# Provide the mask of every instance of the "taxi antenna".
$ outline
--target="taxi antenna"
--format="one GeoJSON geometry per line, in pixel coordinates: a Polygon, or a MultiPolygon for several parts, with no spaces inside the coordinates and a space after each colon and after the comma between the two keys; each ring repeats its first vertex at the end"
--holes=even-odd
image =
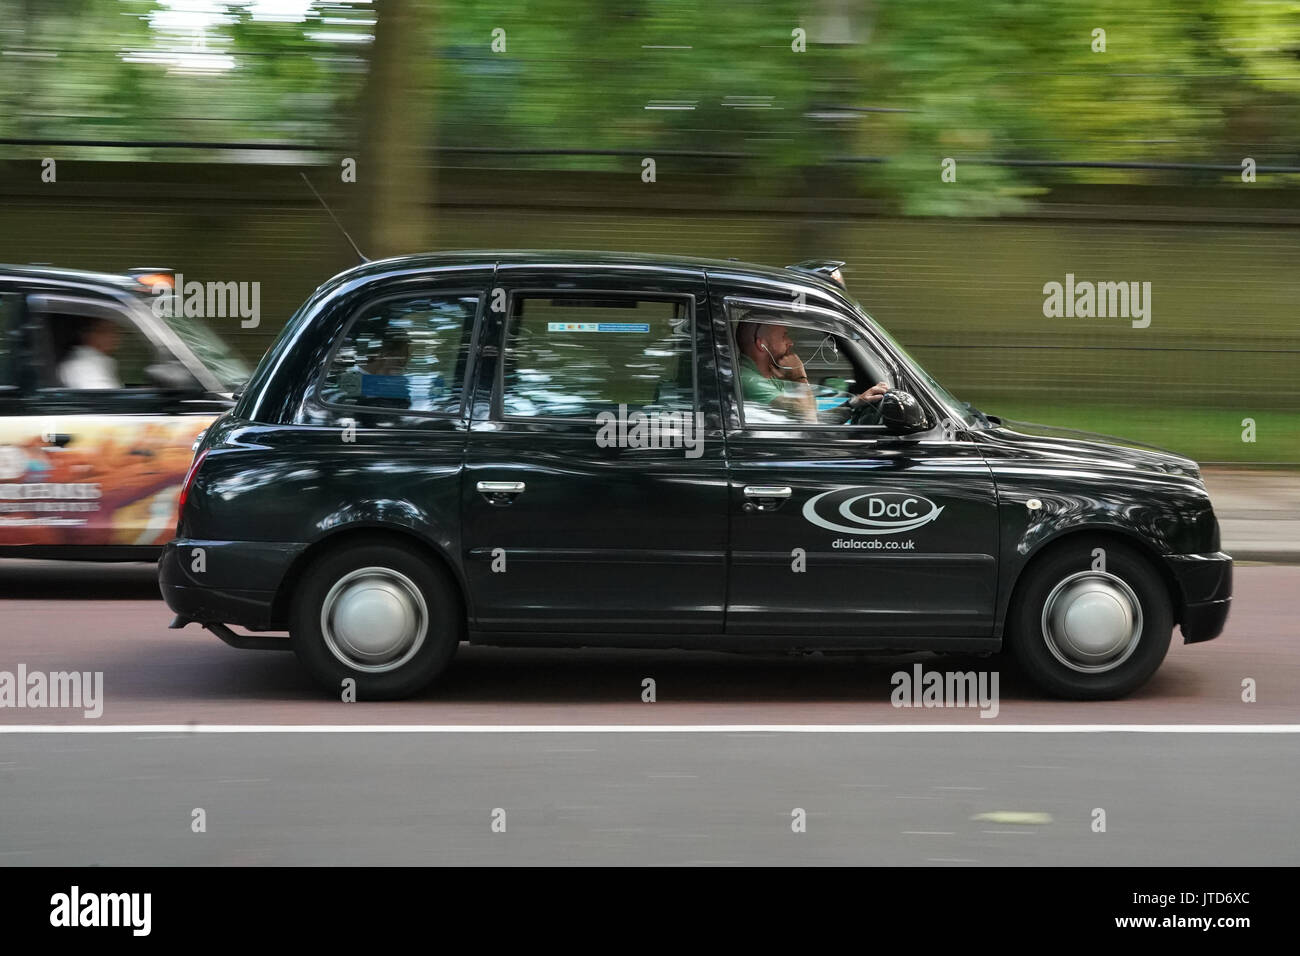
{"type": "Polygon", "coordinates": [[[322,197],[312,184],[304,172],[300,171],[300,175],[307,186],[339,229],[363,264],[371,261],[361,251],[350,235],[322,197]]]}

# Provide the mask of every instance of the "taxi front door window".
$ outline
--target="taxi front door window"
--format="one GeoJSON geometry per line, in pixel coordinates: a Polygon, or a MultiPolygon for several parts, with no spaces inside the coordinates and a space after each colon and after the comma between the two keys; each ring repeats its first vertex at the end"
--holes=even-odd
{"type": "Polygon", "coordinates": [[[99,394],[106,397],[116,393],[135,391],[156,387],[148,372],[149,367],[160,361],[160,352],[125,315],[119,316],[111,309],[95,306],[78,313],[62,302],[59,311],[39,311],[42,351],[46,355],[45,370],[42,376],[44,388],[99,394]]]}
{"type": "Polygon", "coordinates": [[[865,387],[860,383],[875,376],[872,369],[859,372],[839,337],[828,331],[794,323],[781,314],[751,310],[735,324],[741,394],[744,401],[744,418],[751,424],[791,422],[821,425],[864,423],[889,386],[882,380],[865,387]]]}

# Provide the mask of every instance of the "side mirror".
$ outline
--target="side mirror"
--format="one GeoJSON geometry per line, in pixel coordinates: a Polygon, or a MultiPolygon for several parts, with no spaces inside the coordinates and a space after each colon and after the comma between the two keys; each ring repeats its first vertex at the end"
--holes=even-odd
{"type": "Polygon", "coordinates": [[[890,389],[881,397],[880,420],[890,434],[903,435],[927,430],[930,425],[924,409],[914,396],[907,392],[890,389]]]}
{"type": "Polygon", "coordinates": [[[146,366],[145,373],[150,381],[164,391],[185,394],[198,394],[204,391],[202,384],[181,363],[174,361],[169,361],[146,366]]]}

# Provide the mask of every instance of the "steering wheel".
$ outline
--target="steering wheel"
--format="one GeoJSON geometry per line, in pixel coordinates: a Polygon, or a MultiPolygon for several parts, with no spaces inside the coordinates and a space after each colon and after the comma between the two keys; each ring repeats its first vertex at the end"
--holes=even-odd
{"type": "Polygon", "coordinates": [[[883,402],[883,398],[879,398],[873,402],[867,402],[852,410],[850,421],[851,425],[877,425],[881,423],[881,409],[883,402]]]}

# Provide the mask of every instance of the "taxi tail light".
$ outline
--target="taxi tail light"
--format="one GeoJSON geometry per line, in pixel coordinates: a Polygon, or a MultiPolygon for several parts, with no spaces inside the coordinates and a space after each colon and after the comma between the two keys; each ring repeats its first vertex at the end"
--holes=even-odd
{"type": "Polygon", "coordinates": [[[193,460],[186,474],[179,497],[177,510],[178,514],[178,521],[183,513],[191,488],[208,453],[208,449],[203,449],[193,460]]]}

